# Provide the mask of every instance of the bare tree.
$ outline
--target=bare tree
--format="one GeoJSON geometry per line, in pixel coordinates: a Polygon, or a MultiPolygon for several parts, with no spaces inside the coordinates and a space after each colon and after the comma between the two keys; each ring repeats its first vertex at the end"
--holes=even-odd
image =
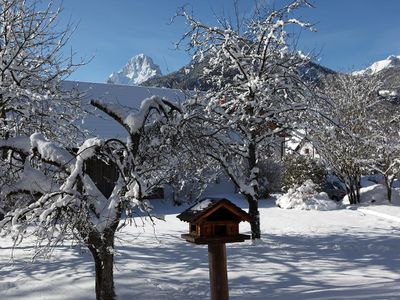
{"type": "Polygon", "coordinates": [[[334,170],[336,175],[345,183],[351,204],[355,204],[360,202],[360,182],[362,174],[371,170],[372,161],[378,162],[372,157],[377,153],[382,141],[379,141],[379,134],[383,134],[382,127],[382,115],[384,107],[382,101],[378,97],[378,92],[381,87],[381,82],[376,78],[364,76],[343,75],[335,75],[327,78],[322,88],[323,92],[329,99],[332,105],[330,107],[330,116],[339,126],[328,123],[323,119],[313,123],[308,135],[311,139],[318,152],[326,163],[334,170]]]}
{"type": "Polygon", "coordinates": [[[57,244],[69,239],[83,243],[90,251],[94,259],[96,274],[96,299],[101,300],[115,299],[113,274],[114,252],[114,238],[117,230],[126,224],[125,219],[136,216],[140,210],[147,213],[151,205],[145,200],[152,188],[160,185],[167,169],[162,168],[160,151],[153,151],[150,141],[161,141],[168,137],[168,130],[161,130],[162,126],[168,126],[168,118],[179,109],[176,105],[159,97],[154,96],[143,101],[139,111],[127,111],[121,107],[92,100],[93,105],[105,112],[124,127],[129,135],[126,141],[111,139],[106,141],[95,138],[86,140],[75,153],[46,139],[42,133],[36,133],[26,137],[12,138],[0,140],[0,149],[11,149],[25,158],[23,171],[19,180],[1,191],[1,199],[24,194],[35,195],[31,204],[19,207],[8,213],[0,223],[0,229],[3,234],[13,234],[17,245],[27,235],[35,235],[38,240],[38,253],[49,250],[57,244]],[[92,168],[101,163],[116,175],[107,179],[112,181],[112,191],[107,195],[94,180],[94,172],[92,168]],[[51,174],[44,172],[48,168],[52,168],[51,174]]]}
{"type": "Polygon", "coordinates": [[[194,51],[194,61],[206,63],[201,78],[209,83],[210,89],[189,103],[187,117],[182,126],[186,126],[194,145],[194,154],[203,156],[220,165],[238,189],[247,199],[249,206],[249,213],[252,218],[251,224],[252,238],[260,238],[260,221],[258,205],[260,179],[259,164],[262,160],[272,156],[277,145],[281,145],[286,130],[292,127],[300,115],[306,116],[312,93],[300,72],[308,58],[293,51],[288,43],[286,27],[295,26],[311,28],[310,24],[303,23],[291,17],[292,11],[303,6],[310,6],[307,1],[298,0],[281,9],[268,11],[257,9],[253,17],[242,21],[238,27],[225,20],[218,19],[220,26],[212,26],[204,24],[184,10],[178,12],[178,16],[184,17],[189,27],[181,42],[188,40],[189,51],[194,51]]]}
{"type": "MultiPolygon", "coordinates": [[[[370,129],[369,137],[365,139],[369,149],[368,155],[365,161],[370,172],[377,172],[382,174],[387,191],[387,198],[390,203],[392,199],[392,191],[394,180],[400,175],[400,146],[398,130],[400,123],[400,113],[398,104],[381,97],[379,97],[379,102],[374,109],[370,111],[366,125],[370,129]]],[[[371,77],[371,81],[377,80],[372,78],[371,77]]]]}

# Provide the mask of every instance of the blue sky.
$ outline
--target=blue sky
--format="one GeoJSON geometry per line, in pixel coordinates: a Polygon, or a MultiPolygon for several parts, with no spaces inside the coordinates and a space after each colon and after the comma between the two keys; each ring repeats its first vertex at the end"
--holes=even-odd
{"type": "MultiPolygon", "coordinates": [[[[77,70],[70,79],[83,81],[104,82],[112,71],[119,70],[129,58],[139,53],[144,53],[152,57],[165,73],[176,70],[188,62],[190,58],[184,51],[174,50],[174,43],[178,41],[185,30],[184,19],[178,19],[170,25],[170,20],[177,8],[186,4],[204,23],[215,23],[214,14],[230,16],[233,0],[81,0],[68,0],[63,2],[63,20],[69,19],[78,26],[66,51],[72,50],[77,53],[76,58],[93,58],[91,62],[77,70]]],[[[363,68],[374,61],[383,59],[392,54],[400,56],[400,0],[317,0],[313,2],[317,8],[299,11],[297,15],[308,21],[316,24],[317,33],[301,32],[298,48],[307,51],[311,50],[318,54],[319,63],[335,70],[344,71],[363,68]]],[[[254,4],[254,0],[240,0],[241,12],[251,11],[254,4]]],[[[283,2],[268,0],[272,4],[278,6],[283,2]]]]}

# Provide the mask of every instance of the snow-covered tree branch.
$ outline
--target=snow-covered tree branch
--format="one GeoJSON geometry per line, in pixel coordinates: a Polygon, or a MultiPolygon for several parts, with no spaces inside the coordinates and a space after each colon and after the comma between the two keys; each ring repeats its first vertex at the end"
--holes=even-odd
{"type": "Polygon", "coordinates": [[[209,91],[199,95],[199,99],[193,100],[194,105],[188,105],[188,122],[184,122],[187,132],[191,132],[197,154],[201,150],[203,156],[220,165],[249,202],[249,212],[252,217],[251,225],[253,238],[260,238],[258,203],[260,185],[259,170],[259,163],[272,155],[281,144],[288,129],[292,128],[300,119],[310,115],[312,111],[308,109],[311,101],[316,99],[313,94],[301,71],[302,67],[310,61],[307,57],[294,51],[289,44],[286,29],[290,26],[299,26],[310,29],[312,25],[293,19],[291,15],[294,9],[304,6],[309,6],[307,1],[298,0],[281,9],[268,11],[258,11],[255,16],[241,23],[246,25],[244,30],[240,30],[227,22],[218,27],[204,24],[183,9],[177,14],[185,19],[189,28],[181,42],[188,41],[188,50],[194,52],[194,61],[206,63],[202,77],[211,87],[209,91]]]}

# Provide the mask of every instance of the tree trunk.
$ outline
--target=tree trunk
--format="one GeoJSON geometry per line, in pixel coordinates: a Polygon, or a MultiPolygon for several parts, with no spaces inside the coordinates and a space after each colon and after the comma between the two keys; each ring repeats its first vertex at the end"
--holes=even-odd
{"type": "Polygon", "coordinates": [[[353,176],[348,176],[346,181],[345,183],[346,187],[346,191],[348,195],[350,204],[355,204],[360,203],[360,183],[358,178],[353,176]]]}
{"type": "Polygon", "coordinates": [[[385,184],[387,191],[387,197],[389,202],[391,203],[392,195],[391,185],[391,181],[389,180],[388,175],[387,177],[384,173],[383,175],[384,175],[385,184]]]}
{"type": "Polygon", "coordinates": [[[105,234],[102,238],[98,232],[94,232],[89,234],[88,247],[91,252],[95,262],[95,268],[96,278],[95,282],[96,300],[115,300],[116,296],[114,287],[113,270],[113,264],[114,260],[113,253],[113,248],[114,234],[110,235],[105,234]]]}
{"type": "Polygon", "coordinates": [[[359,201],[357,199],[356,189],[353,184],[351,184],[348,189],[349,191],[349,196],[350,204],[357,204],[359,201]]]}
{"type": "MultiPolygon", "coordinates": [[[[249,214],[251,218],[250,224],[251,226],[251,233],[252,239],[261,239],[260,220],[260,216],[258,208],[258,197],[259,187],[258,182],[259,178],[259,171],[253,172],[257,166],[257,158],[256,143],[251,142],[249,145],[249,156],[248,161],[250,172],[250,182],[255,182],[258,184],[253,185],[254,191],[254,195],[246,194],[245,195],[249,205],[249,214]]],[[[254,140],[254,137],[251,138],[254,140]]]]}
{"type": "Polygon", "coordinates": [[[349,203],[352,205],[357,203],[354,187],[352,184],[346,184],[346,191],[349,199],[349,203]]]}
{"type": "Polygon", "coordinates": [[[361,176],[356,176],[355,179],[355,184],[354,182],[356,193],[356,199],[357,203],[361,203],[360,188],[361,190],[361,176]]]}
{"type": "Polygon", "coordinates": [[[252,239],[260,239],[261,237],[260,222],[260,216],[258,208],[258,200],[253,198],[251,195],[245,195],[247,200],[249,204],[249,214],[251,218],[250,224],[251,226],[251,235],[252,239]]]}
{"type": "Polygon", "coordinates": [[[114,288],[113,269],[113,254],[103,252],[98,255],[94,255],[96,274],[95,288],[96,292],[96,300],[112,300],[116,299],[116,296],[114,288]]]}
{"type": "MultiPolygon", "coordinates": [[[[1,123],[3,124],[3,126],[7,125],[6,116],[5,110],[2,107],[0,110],[0,119],[2,122],[0,122],[1,123]]],[[[8,150],[0,150],[2,160],[6,160],[8,155],[8,150]]],[[[7,139],[9,138],[9,132],[7,131],[4,136],[1,136],[2,138],[7,139]]],[[[2,95],[0,95],[0,100],[2,99],[2,95]]]]}

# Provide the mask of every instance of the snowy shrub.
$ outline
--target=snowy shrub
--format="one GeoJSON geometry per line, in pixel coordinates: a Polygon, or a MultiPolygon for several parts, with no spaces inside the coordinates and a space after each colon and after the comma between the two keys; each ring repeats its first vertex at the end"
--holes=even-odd
{"type": "MultiPolygon", "coordinates": [[[[381,184],[374,184],[376,185],[372,185],[364,187],[360,189],[360,203],[375,203],[373,204],[388,203],[387,189],[385,185],[381,184]]],[[[392,203],[400,203],[400,197],[399,190],[393,188],[392,191],[392,203]]],[[[350,204],[349,198],[347,194],[343,199],[343,204],[350,204]]]]}
{"type": "Polygon", "coordinates": [[[286,209],[314,210],[332,210],[337,209],[337,204],[333,201],[329,199],[328,195],[324,192],[317,192],[317,185],[312,182],[312,180],[306,180],[301,186],[297,186],[289,189],[286,193],[276,200],[276,205],[281,208],[286,209]]]}
{"type": "Polygon", "coordinates": [[[322,186],[325,181],[327,174],[325,167],[318,161],[309,157],[301,155],[289,155],[284,157],[283,161],[283,165],[282,182],[283,188],[286,192],[290,188],[300,185],[304,182],[309,179],[316,185],[318,190],[322,191],[322,186]]]}

